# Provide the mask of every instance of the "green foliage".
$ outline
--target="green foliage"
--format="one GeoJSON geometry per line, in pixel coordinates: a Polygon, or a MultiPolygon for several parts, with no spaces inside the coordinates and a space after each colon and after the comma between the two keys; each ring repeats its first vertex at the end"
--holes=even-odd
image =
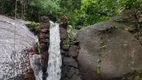
{"type": "Polygon", "coordinates": [[[39,17],[43,15],[44,15],[48,16],[51,20],[56,21],[58,19],[60,12],[60,8],[59,4],[60,0],[30,0],[29,4],[28,2],[28,7],[26,11],[26,19],[33,21],[39,21],[39,17]]]}
{"type": "Polygon", "coordinates": [[[116,15],[124,9],[126,8],[130,8],[131,6],[135,6],[139,5],[137,0],[76,0],[78,1],[72,0],[32,0],[31,5],[36,6],[37,6],[39,10],[39,14],[45,15],[45,14],[49,16],[49,17],[56,18],[53,20],[57,20],[60,16],[64,15],[68,17],[69,23],[72,26],[68,27],[69,35],[69,39],[64,42],[66,44],[68,44],[74,40],[74,35],[71,33],[74,33],[73,30],[76,29],[81,26],[87,26],[103,21],[107,20],[116,15]]]}
{"type": "Polygon", "coordinates": [[[108,19],[111,12],[111,8],[112,4],[111,6],[112,1],[111,0],[107,1],[109,0],[83,0],[82,3],[81,9],[83,14],[85,15],[85,25],[90,25],[101,21],[104,20],[108,19]],[[106,4],[110,4],[111,5],[106,5],[106,4]]]}
{"type": "Polygon", "coordinates": [[[120,9],[125,8],[129,8],[133,6],[139,6],[140,4],[138,0],[117,0],[117,2],[119,6],[120,9]]]}
{"type": "Polygon", "coordinates": [[[32,22],[29,23],[31,24],[26,24],[26,25],[30,30],[36,34],[39,32],[40,28],[40,24],[36,22],[32,21],[32,22]]]}
{"type": "MultiPolygon", "coordinates": [[[[60,16],[65,15],[67,16],[69,20],[69,24],[72,25],[73,28],[77,28],[77,26],[86,26],[90,25],[103,21],[107,20],[113,16],[117,15],[120,12],[124,9],[126,8],[130,8],[133,6],[137,6],[137,8],[140,4],[139,1],[141,0],[25,0],[26,9],[26,13],[24,14],[27,20],[33,20],[38,21],[39,15],[45,15],[49,16],[50,19],[56,21],[60,16]]],[[[0,0],[0,7],[1,13],[6,14],[12,16],[14,15],[15,7],[15,1],[17,0],[0,0]]],[[[18,12],[20,8],[20,3],[22,6],[22,2],[20,2],[24,0],[18,0],[18,12]]],[[[19,12],[16,13],[20,14],[19,12]]]]}
{"type": "Polygon", "coordinates": [[[53,15],[57,14],[60,10],[59,4],[60,0],[31,0],[31,1],[30,5],[37,6],[39,7],[40,11],[39,13],[42,14],[53,14],[53,15]]]}
{"type": "Polygon", "coordinates": [[[140,3],[136,0],[82,0],[81,10],[81,14],[84,14],[85,16],[85,25],[92,25],[92,24],[107,20],[113,16],[117,15],[122,10],[126,8],[129,8],[133,6],[138,6],[139,4],[140,3]]]}
{"type": "Polygon", "coordinates": [[[98,70],[97,68],[97,73],[101,75],[102,73],[99,68],[98,70]]]}
{"type": "Polygon", "coordinates": [[[14,6],[15,0],[0,0],[0,13],[2,14],[11,15],[9,16],[14,16],[14,10],[15,4],[14,6]]]}
{"type": "Polygon", "coordinates": [[[79,17],[80,13],[79,13],[81,6],[81,0],[61,0],[60,5],[62,14],[61,12],[61,15],[66,15],[68,18],[70,26],[71,25],[73,25],[74,29],[77,22],[78,21],[80,16],[79,17]]]}
{"type": "MultiPolygon", "coordinates": [[[[68,17],[70,27],[69,25],[68,29],[69,35],[69,39],[64,42],[65,44],[69,44],[70,42],[74,41],[76,33],[76,29],[78,29],[82,27],[92,25],[99,22],[107,20],[116,15],[120,13],[122,10],[133,7],[133,6],[138,7],[142,4],[142,0],[0,0],[0,14],[5,14],[9,16],[15,16],[15,10],[16,12],[16,17],[21,16],[20,19],[24,14],[25,19],[38,22],[40,16],[45,15],[49,17],[51,19],[49,20],[58,21],[59,17],[63,16],[64,15],[68,17]],[[16,10],[15,6],[16,1],[17,1],[17,10],[16,10]],[[21,9],[22,5],[24,9],[21,9]],[[23,11],[23,15],[22,14],[23,11]]],[[[28,24],[28,26],[33,32],[37,33],[39,28],[39,23],[32,22],[31,24],[28,24]]],[[[139,19],[139,22],[142,22],[142,19],[139,19]]],[[[100,73],[99,69],[98,72],[99,73],[100,73]]]]}

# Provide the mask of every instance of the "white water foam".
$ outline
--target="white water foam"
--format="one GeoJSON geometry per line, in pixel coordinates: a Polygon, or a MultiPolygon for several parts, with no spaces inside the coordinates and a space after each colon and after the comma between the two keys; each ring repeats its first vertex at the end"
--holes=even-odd
{"type": "Polygon", "coordinates": [[[60,37],[59,28],[59,24],[55,23],[54,23],[50,21],[50,40],[49,55],[48,67],[47,70],[48,76],[46,80],[60,80],[61,76],[61,69],[62,61],[60,51],[60,37]]]}

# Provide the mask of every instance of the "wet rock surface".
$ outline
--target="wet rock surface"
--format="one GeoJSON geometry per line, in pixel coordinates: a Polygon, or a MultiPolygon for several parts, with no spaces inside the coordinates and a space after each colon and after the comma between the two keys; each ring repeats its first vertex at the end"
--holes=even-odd
{"type": "Polygon", "coordinates": [[[29,57],[26,50],[29,48],[33,47],[33,45],[35,42],[37,38],[30,32],[28,28],[24,25],[27,22],[20,20],[16,19],[14,20],[1,15],[0,16],[0,47],[1,47],[0,52],[0,80],[30,80],[34,80],[34,74],[31,68],[30,64],[29,57]]]}

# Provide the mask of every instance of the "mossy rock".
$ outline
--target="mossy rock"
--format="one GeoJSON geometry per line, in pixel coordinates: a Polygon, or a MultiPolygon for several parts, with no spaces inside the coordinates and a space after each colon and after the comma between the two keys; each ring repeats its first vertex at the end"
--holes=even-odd
{"type": "Polygon", "coordinates": [[[125,80],[123,79],[130,80],[141,80],[141,72],[135,72],[133,71],[142,70],[142,63],[141,65],[142,57],[142,53],[141,55],[142,50],[142,46],[139,41],[134,35],[134,34],[138,32],[131,33],[129,26],[131,25],[132,28],[130,29],[134,30],[137,29],[137,22],[134,22],[138,20],[136,20],[133,15],[135,14],[137,9],[128,9],[130,10],[125,10],[122,14],[110,19],[110,20],[96,24],[93,25],[88,27],[83,28],[79,31],[77,36],[77,40],[80,44],[80,48],[79,53],[77,57],[77,60],[80,66],[80,69],[83,80],[125,80]],[[101,76],[97,71],[99,69],[99,70],[101,72],[101,76]],[[100,60],[103,62],[99,63],[98,62],[98,60],[100,60]],[[99,68],[97,67],[98,63],[100,66],[99,68]],[[131,75],[128,73],[131,73],[132,76],[128,76],[131,75]]]}

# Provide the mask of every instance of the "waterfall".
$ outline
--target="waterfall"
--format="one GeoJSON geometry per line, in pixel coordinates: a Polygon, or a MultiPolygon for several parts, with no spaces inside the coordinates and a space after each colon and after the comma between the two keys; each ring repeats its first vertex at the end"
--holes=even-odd
{"type": "MultiPolygon", "coordinates": [[[[50,21],[50,41],[49,52],[48,50],[49,54],[49,57],[47,70],[48,76],[46,79],[47,80],[60,80],[61,76],[61,69],[62,61],[60,51],[60,38],[59,29],[59,25],[58,23],[54,23],[50,21]]],[[[42,74],[43,74],[41,69],[41,65],[37,65],[37,63],[40,63],[41,57],[40,55],[34,54],[35,55],[30,55],[30,62],[31,66],[34,71],[34,75],[35,73],[36,80],[42,80],[42,74]]]]}
{"type": "MultiPolygon", "coordinates": [[[[61,76],[61,69],[62,61],[60,51],[60,38],[59,29],[59,25],[58,23],[54,23],[50,21],[50,40],[49,44],[50,42],[49,51],[48,50],[49,54],[48,65],[47,69],[48,77],[47,76],[46,80],[60,80],[61,76]]],[[[32,68],[34,72],[34,74],[36,78],[36,80],[42,80],[42,74],[43,74],[41,69],[41,65],[36,65],[39,64],[40,64],[41,58],[41,56],[37,54],[32,55],[28,56],[30,57],[30,63],[32,68]]]]}
{"type": "Polygon", "coordinates": [[[62,61],[60,51],[60,39],[59,28],[59,24],[55,23],[54,23],[50,21],[50,40],[49,55],[48,67],[47,70],[48,76],[46,80],[60,80],[61,76],[61,69],[62,61]]]}

